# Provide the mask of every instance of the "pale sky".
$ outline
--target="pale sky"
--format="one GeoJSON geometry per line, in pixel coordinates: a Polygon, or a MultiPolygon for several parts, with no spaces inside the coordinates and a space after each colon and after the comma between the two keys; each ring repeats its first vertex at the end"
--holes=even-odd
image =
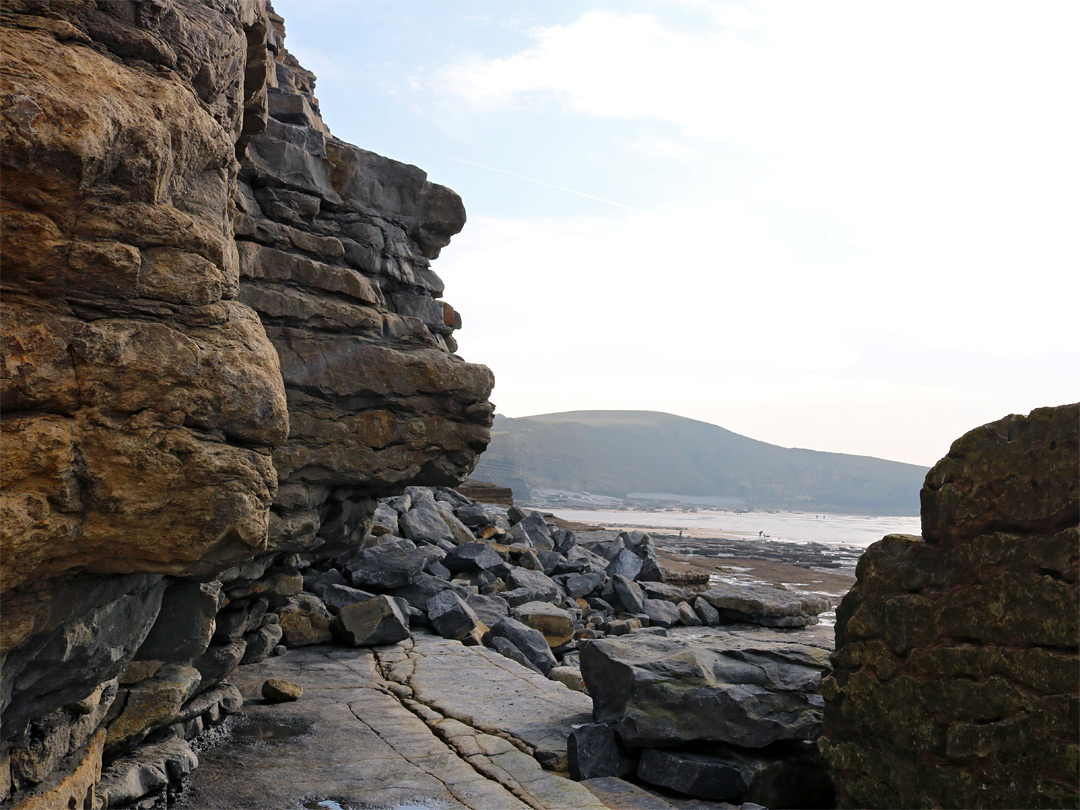
{"type": "Polygon", "coordinates": [[[658,410],[700,419],[773,444],[875,456],[931,466],[965,431],[1004,415],[1080,400],[1080,102],[1080,2],[1053,1],[787,0],[274,0],[286,20],[287,46],[316,75],[323,116],[335,136],[418,167],[463,197],[470,221],[434,264],[465,324],[458,334],[461,356],[494,369],[497,412],[513,417],[578,409],[658,410]]]}

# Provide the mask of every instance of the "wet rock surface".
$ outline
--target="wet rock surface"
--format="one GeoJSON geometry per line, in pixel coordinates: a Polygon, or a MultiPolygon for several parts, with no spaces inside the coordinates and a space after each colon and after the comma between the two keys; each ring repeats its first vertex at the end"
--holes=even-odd
{"type": "Polygon", "coordinates": [[[859,563],[857,583],[838,609],[833,674],[821,684],[827,702],[822,750],[831,766],[842,807],[932,806],[1037,807],[1076,806],[1078,797],[1077,672],[1080,667],[1080,593],[1078,587],[1077,479],[1080,406],[1071,405],[1010,417],[972,431],[955,442],[948,455],[929,472],[922,495],[924,538],[892,534],[869,548],[859,563]]]}

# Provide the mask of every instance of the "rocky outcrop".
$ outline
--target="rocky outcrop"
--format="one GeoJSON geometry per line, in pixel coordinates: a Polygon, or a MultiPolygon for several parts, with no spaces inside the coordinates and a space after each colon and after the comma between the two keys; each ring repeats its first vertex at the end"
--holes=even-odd
{"type": "Polygon", "coordinates": [[[453,484],[465,477],[488,438],[491,373],[455,357],[452,331],[461,323],[428,264],[465,221],[460,199],[416,170],[333,139],[319,118],[313,78],[284,50],[282,22],[263,0],[165,0],[153,3],[3,3],[2,82],[3,251],[2,490],[0,799],[31,807],[88,800],[103,763],[129,761],[106,781],[122,792],[188,767],[192,758],[170,747],[167,766],[146,768],[127,756],[134,745],[170,734],[188,738],[236,706],[218,684],[240,663],[264,658],[283,639],[329,639],[330,612],[302,596],[300,566],[327,549],[339,552],[364,536],[375,498],[414,484],[453,484]]]}
{"type": "Polygon", "coordinates": [[[493,408],[486,399],[494,382],[489,369],[458,359],[453,334],[462,319],[441,297],[445,286],[429,264],[466,222],[463,204],[453,191],[428,181],[423,171],[358,148],[333,137],[322,122],[314,92],[315,78],[282,47],[283,21],[272,13],[271,48],[275,55],[267,82],[268,116],[264,130],[248,142],[235,195],[241,299],[257,311],[280,358],[287,396],[290,424],[289,440],[273,454],[281,489],[271,511],[270,550],[308,551],[322,547],[346,548],[362,539],[376,498],[399,492],[406,484],[453,485],[465,478],[488,440],[493,408]]]}
{"type": "Polygon", "coordinates": [[[1080,795],[1077,778],[1080,650],[1078,491],[1080,405],[1035,410],[1027,417],[1011,416],[967,433],[929,473],[922,491],[923,537],[892,535],[869,548],[858,564],[858,581],[838,609],[833,673],[821,685],[827,702],[822,750],[831,765],[842,807],[1077,807],[1080,795]]]}

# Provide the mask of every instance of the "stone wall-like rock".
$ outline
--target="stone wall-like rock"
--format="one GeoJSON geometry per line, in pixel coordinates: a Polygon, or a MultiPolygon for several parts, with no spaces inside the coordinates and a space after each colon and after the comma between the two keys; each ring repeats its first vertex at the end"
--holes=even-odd
{"type": "Polygon", "coordinates": [[[250,139],[242,164],[235,223],[240,257],[240,297],[258,312],[281,359],[291,424],[289,440],[273,454],[281,486],[271,514],[270,549],[298,551],[353,545],[363,536],[375,499],[411,485],[453,485],[465,477],[487,444],[493,409],[487,399],[494,381],[487,367],[466,363],[453,354],[460,317],[442,298],[444,284],[428,266],[465,222],[464,206],[453,191],[429,182],[422,170],[376,155],[334,138],[323,124],[314,92],[315,77],[299,65],[283,46],[283,20],[272,14],[274,62],[268,88],[269,116],[264,131],[250,139]]]}
{"type": "Polygon", "coordinates": [[[183,740],[238,706],[236,692],[220,682],[239,664],[266,656],[286,631],[277,614],[299,597],[301,559],[290,550],[341,549],[363,537],[375,498],[414,484],[453,484],[465,477],[486,444],[491,418],[491,372],[453,355],[458,314],[439,299],[444,285],[427,266],[465,221],[460,199],[416,170],[333,139],[319,119],[313,77],[282,49],[283,24],[264,0],[157,0],[148,3],[12,0],[0,6],[3,245],[2,489],[0,800],[28,807],[89,802],[103,761],[128,761],[127,770],[109,773],[113,800],[166,766],[132,766],[133,746],[176,734],[169,767],[194,759],[183,740]]]}
{"type": "Polygon", "coordinates": [[[1078,589],[1080,450],[1080,405],[1038,409],[1026,417],[1012,416],[973,430],[954,443],[948,455],[928,473],[922,494],[923,537],[892,535],[870,547],[859,562],[856,584],[838,610],[833,674],[821,684],[827,702],[822,750],[831,766],[842,807],[1076,807],[1080,802],[1078,728],[1080,724],[1080,593],[1078,589]]]}

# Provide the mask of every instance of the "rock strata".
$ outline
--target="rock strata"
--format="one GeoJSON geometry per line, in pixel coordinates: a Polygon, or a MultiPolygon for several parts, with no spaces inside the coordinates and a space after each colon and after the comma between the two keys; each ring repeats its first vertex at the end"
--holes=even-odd
{"type": "Polygon", "coordinates": [[[1078,717],[1077,673],[1080,665],[1080,594],[1078,590],[1078,486],[1080,405],[1035,410],[1028,417],[1012,416],[974,430],[957,440],[946,457],[928,473],[922,494],[923,537],[890,535],[869,548],[859,562],[856,584],[838,609],[833,673],[821,685],[827,701],[822,750],[830,764],[842,807],[1077,807],[1078,717]]]}
{"type": "MultiPolygon", "coordinates": [[[[465,222],[461,200],[417,170],[334,139],[321,120],[312,77],[283,47],[284,23],[263,0],[164,0],[150,4],[13,2],[3,3],[0,84],[3,230],[2,475],[3,561],[0,577],[1,684],[0,801],[88,804],[104,760],[104,791],[114,803],[186,770],[183,752],[140,760],[135,746],[167,733],[187,739],[237,708],[217,690],[236,665],[257,661],[279,646],[327,642],[333,617],[363,600],[336,590],[325,601],[303,589],[303,574],[318,557],[356,550],[367,535],[376,499],[421,484],[457,484],[489,438],[491,373],[456,356],[453,332],[461,323],[430,263],[465,222]]],[[[386,527],[385,534],[455,534],[430,494],[416,493],[427,509],[386,527]]],[[[447,549],[431,544],[430,566],[447,549]]]]}

